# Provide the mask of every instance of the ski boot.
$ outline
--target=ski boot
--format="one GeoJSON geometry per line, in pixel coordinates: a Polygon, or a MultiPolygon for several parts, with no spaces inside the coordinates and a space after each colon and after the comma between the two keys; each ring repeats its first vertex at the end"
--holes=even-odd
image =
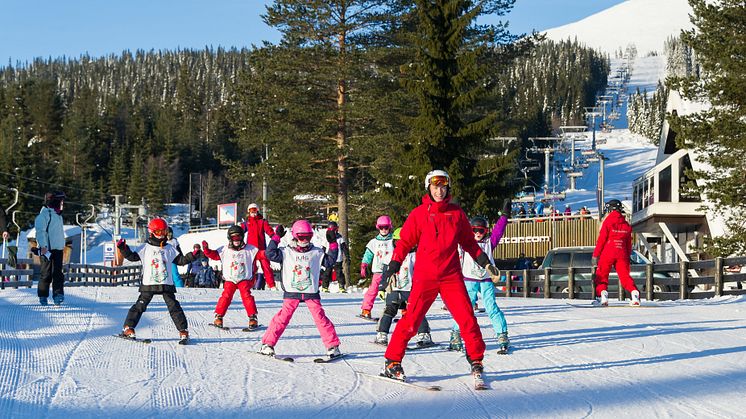
{"type": "Polygon", "coordinates": [[[258,352],[259,354],[268,356],[273,357],[275,356],[275,352],[273,346],[267,344],[263,344],[261,348],[258,352]]]}
{"type": "Polygon", "coordinates": [[[327,293],[329,292],[329,289],[325,287],[323,287],[319,290],[322,292],[327,293]]]}
{"type": "Polygon", "coordinates": [[[55,306],[57,306],[61,305],[64,301],[64,295],[62,294],[58,294],[53,296],[53,302],[55,306]]]}
{"type": "Polygon", "coordinates": [[[371,312],[371,311],[366,309],[362,309],[361,313],[359,317],[367,319],[372,319],[371,312]]]}
{"type": "Polygon", "coordinates": [[[213,323],[214,326],[222,329],[223,327],[224,329],[223,320],[223,316],[219,315],[220,314],[215,314],[215,317],[213,323]]]}
{"type": "Polygon", "coordinates": [[[179,333],[179,339],[178,344],[185,345],[188,343],[189,338],[189,334],[188,330],[184,329],[186,330],[180,330],[179,333]]]}
{"type": "Polygon", "coordinates": [[[45,306],[49,305],[48,304],[48,298],[46,297],[39,297],[39,301],[40,305],[45,306]]]}
{"type": "Polygon", "coordinates": [[[487,387],[482,376],[484,371],[483,364],[481,360],[470,360],[471,369],[471,373],[474,380],[474,388],[478,390],[482,390],[487,389],[487,387]]]}
{"type": "Polygon", "coordinates": [[[406,377],[403,369],[399,361],[394,361],[386,359],[384,369],[382,375],[389,378],[401,381],[405,381],[406,377]]]}
{"type": "Polygon", "coordinates": [[[435,344],[432,340],[430,333],[419,333],[417,336],[418,341],[416,343],[417,346],[422,348],[432,346],[435,344]]]}
{"type": "Polygon", "coordinates": [[[630,306],[640,306],[640,294],[638,290],[635,290],[631,292],[631,297],[630,306]]]}
{"type": "Polygon", "coordinates": [[[339,349],[338,346],[334,346],[327,349],[327,356],[331,359],[341,356],[342,354],[339,349]]]}
{"type": "Polygon", "coordinates": [[[339,289],[339,291],[337,292],[342,293],[347,293],[347,292],[345,288],[345,287],[340,286],[339,289]]]}
{"type": "Polygon", "coordinates": [[[594,300],[593,303],[594,306],[601,306],[605,307],[608,306],[608,292],[609,291],[605,290],[601,292],[601,295],[594,300]]]}
{"type": "Polygon", "coordinates": [[[479,312],[479,307],[477,303],[474,303],[473,307],[473,311],[475,312],[479,312]]]}
{"type": "Polygon", "coordinates": [[[499,354],[506,354],[508,353],[509,345],[510,341],[509,340],[508,333],[507,332],[503,332],[498,335],[497,342],[499,346],[498,353],[499,354]]]}
{"type": "Polygon", "coordinates": [[[122,334],[121,332],[122,337],[130,339],[136,339],[136,336],[135,329],[129,326],[125,326],[123,329],[122,334]]]}
{"type": "Polygon", "coordinates": [[[248,328],[251,330],[253,330],[259,327],[259,326],[256,314],[255,315],[251,315],[249,318],[249,323],[248,328]]]}
{"type": "Polygon", "coordinates": [[[448,351],[456,351],[463,352],[464,349],[463,344],[459,331],[451,330],[451,334],[450,337],[448,351]]]}
{"type": "Polygon", "coordinates": [[[387,333],[385,332],[377,332],[376,339],[375,337],[374,343],[381,345],[387,345],[388,343],[387,333]]]}

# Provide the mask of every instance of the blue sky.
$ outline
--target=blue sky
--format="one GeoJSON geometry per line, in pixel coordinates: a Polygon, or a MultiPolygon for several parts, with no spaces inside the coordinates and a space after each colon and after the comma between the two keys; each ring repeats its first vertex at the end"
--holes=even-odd
{"type": "MultiPolygon", "coordinates": [[[[249,46],[263,41],[278,42],[280,34],[264,24],[260,16],[269,0],[129,0],[125,1],[107,0],[3,0],[0,8],[0,66],[30,60],[36,57],[60,56],[77,57],[85,53],[95,57],[128,50],[147,49],[201,48],[206,45],[230,47],[249,46]]],[[[529,32],[533,29],[542,30],[573,22],[619,3],[624,0],[517,0],[512,13],[500,19],[509,20],[512,33],[529,32]]]]}

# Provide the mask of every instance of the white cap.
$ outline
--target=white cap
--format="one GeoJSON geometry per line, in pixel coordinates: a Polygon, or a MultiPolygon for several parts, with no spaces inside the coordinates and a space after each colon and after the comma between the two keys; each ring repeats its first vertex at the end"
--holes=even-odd
{"type": "Polygon", "coordinates": [[[257,204],[256,203],[252,203],[248,205],[247,211],[248,211],[252,209],[256,209],[258,210],[259,208],[257,204]]]}
{"type": "Polygon", "coordinates": [[[450,184],[450,177],[446,171],[442,170],[433,170],[426,175],[424,186],[425,184],[425,189],[428,190],[430,182],[430,179],[435,176],[443,176],[447,178],[450,184]]]}

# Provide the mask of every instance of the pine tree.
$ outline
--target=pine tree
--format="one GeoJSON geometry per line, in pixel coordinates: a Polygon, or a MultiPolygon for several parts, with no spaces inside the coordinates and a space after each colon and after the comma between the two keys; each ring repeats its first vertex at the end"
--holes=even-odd
{"type": "Polygon", "coordinates": [[[685,98],[697,101],[706,100],[712,105],[709,109],[684,116],[668,115],[673,128],[678,134],[676,138],[677,146],[696,150],[700,159],[710,166],[709,170],[698,171],[693,174],[696,178],[706,180],[697,187],[715,207],[715,211],[726,219],[726,232],[724,236],[706,240],[705,250],[716,255],[746,254],[746,168],[743,157],[746,152],[746,70],[743,57],[746,57],[746,5],[743,0],[724,0],[717,2],[702,0],[689,0],[693,10],[692,21],[696,28],[682,33],[683,42],[696,52],[698,62],[702,69],[701,80],[694,76],[673,78],[668,81],[670,87],[681,91],[685,98]]]}

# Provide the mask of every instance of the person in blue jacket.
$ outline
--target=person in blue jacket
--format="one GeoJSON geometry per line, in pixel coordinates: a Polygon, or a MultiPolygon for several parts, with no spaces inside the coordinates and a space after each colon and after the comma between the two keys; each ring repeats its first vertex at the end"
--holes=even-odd
{"type": "Polygon", "coordinates": [[[61,215],[63,209],[65,197],[64,192],[59,191],[55,192],[48,192],[45,196],[45,203],[35,221],[36,240],[38,244],[39,254],[41,261],[41,275],[38,285],[37,294],[41,305],[48,305],[50,282],[52,287],[52,294],[54,305],[60,305],[64,300],[64,275],[62,270],[63,254],[65,243],[63,219],[61,215]]]}

